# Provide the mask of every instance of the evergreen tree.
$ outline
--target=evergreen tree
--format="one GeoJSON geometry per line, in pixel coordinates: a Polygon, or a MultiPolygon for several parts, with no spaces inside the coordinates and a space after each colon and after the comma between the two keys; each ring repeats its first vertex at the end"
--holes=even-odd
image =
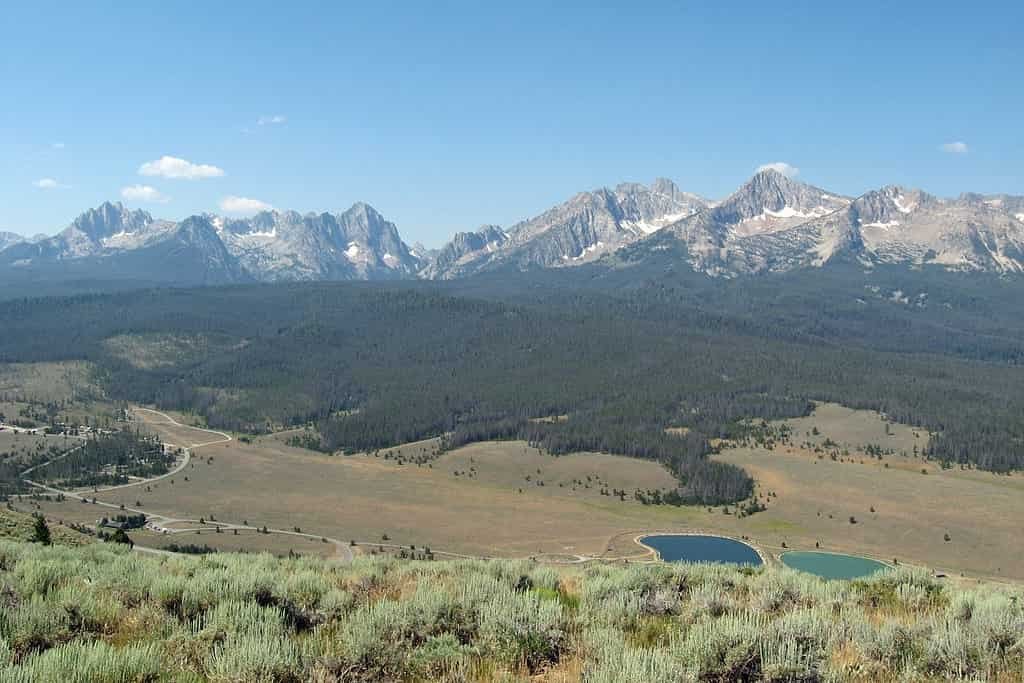
{"type": "Polygon", "coordinates": [[[35,543],[40,543],[47,546],[51,545],[51,535],[50,530],[43,516],[41,515],[36,515],[33,526],[33,535],[31,541],[35,543]]]}

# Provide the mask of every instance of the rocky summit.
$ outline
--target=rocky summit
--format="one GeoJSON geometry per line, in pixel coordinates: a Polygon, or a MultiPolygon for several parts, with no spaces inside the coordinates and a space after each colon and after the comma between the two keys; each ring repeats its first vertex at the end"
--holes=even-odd
{"type": "Polygon", "coordinates": [[[866,264],[883,263],[1005,273],[1024,271],[1024,197],[967,193],[946,200],[917,189],[889,186],[853,198],[800,182],[772,169],[759,171],[730,196],[716,202],[682,190],[665,178],[648,185],[631,183],[579,193],[564,203],[511,226],[485,225],[473,232],[459,232],[438,250],[405,244],[396,225],[364,202],[340,212],[265,211],[243,219],[204,214],[176,222],[156,219],[148,213],[110,202],[89,210],[53,237],[28,240],[11,233],[0,234],[0,277],[28,272],[73,272],[76,277],[128,277],[187,285],[251,281],[453,279],[500,269],[564,268],[591,263],[615,265],[625,246],[632,262],[675,248],[694,270],[725,277],[820,266],[836,258],[853,258],[866,264]]]}

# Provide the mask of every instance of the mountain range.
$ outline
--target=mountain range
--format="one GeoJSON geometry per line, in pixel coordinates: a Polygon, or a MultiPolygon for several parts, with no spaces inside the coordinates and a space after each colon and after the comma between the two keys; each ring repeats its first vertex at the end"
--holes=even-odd
{"type": "Polygon", "coordinates": [[[852,198],[799,182],[774,170],[762,170],[724,200],[714,201],[683,191],[669,180],[659,179],[649,186],[632,183],[580,193],[558,206],[509,227],[485,225],[473,232],[459,232],[439,250],[407,246],[395,225],[366,203],[358,203],[342,213],[300,213],[293,211],[266,211],[241,220],[203,213],[178,222],[156,219],[146,212],[107,202],[80,215],[71,225],[53,237],[26,239],[12,233],[0,233],[0,279],[30,272],[36,277],[127,278],[182,284],[206,284],[255,281],[429,279],[452,279],[500,269],[564,268],[597,261],[613,267],[625,258],[634,262],[673,248],[696,270],[725,277],[819,266],[841,257],[865,263],[891,263],[1007,273],[1024,272],[1024,196],[963,194],[954,199],[937,198],[920,190],[889,186],[852,198]]]}

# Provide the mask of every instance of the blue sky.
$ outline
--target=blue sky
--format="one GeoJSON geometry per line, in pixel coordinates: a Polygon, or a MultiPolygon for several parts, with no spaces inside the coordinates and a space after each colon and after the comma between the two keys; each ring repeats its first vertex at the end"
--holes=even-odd
{"type": "Polygon", "coordinates": [[[703,3],[463,3],[32,3],[5,6],[0,44],[0,228],[25,234],[57,232],[85,208],[126,196],[126,203],[170,219],[226,207],[240,213],[264,205],[302,210],[341,210],[366,200],[397,224],[405,239],[437,246],[453,233],[487,222],[509,225],[589,188],[666,176],[687,190],[718,198],[730,192],[763,163],[783,162],[799,169],[799,179],[850,195],[895,182],[947,195],[968,191],[1024,193],[1024,9],[1021,3],[703,3]]]}

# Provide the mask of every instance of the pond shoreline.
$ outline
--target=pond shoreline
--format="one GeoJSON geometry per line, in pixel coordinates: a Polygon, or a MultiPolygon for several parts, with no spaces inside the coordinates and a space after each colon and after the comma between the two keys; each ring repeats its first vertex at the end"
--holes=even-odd
{"type": "Polygon", "coordinates": [[[793,549],[779,554],[779,562],[787,568],[820,577],[829,580],[833,579],[850,580],[863,578],[888,569],[892,569],[895,565],[867,556],[820,550],[799,550],[793,549]],[[823,569],[813,570],[809,568],[791,565],[785,561],[785,555],[800,556],[811,560],[814,556],[835,558],[841,565],[845,562],[847,566],[858,564],[864,569],[863,573],[847,576],[831,576],[823,569]]]}
{"type": "Polygon", "coordinates": [[[647,550],[654,556],[655,561],[666,562],[657,549],[643,542],[647,538],[657,536],[710,537],[731,541],[744,545],[756,553],[761,562],[761,566],[768,566],[780,561],[751,541],[719,533],[695,530],[691,531],[675,531],[665,532],[655,531],[647,532],[634,536],[633,542],[647,550]]]}

